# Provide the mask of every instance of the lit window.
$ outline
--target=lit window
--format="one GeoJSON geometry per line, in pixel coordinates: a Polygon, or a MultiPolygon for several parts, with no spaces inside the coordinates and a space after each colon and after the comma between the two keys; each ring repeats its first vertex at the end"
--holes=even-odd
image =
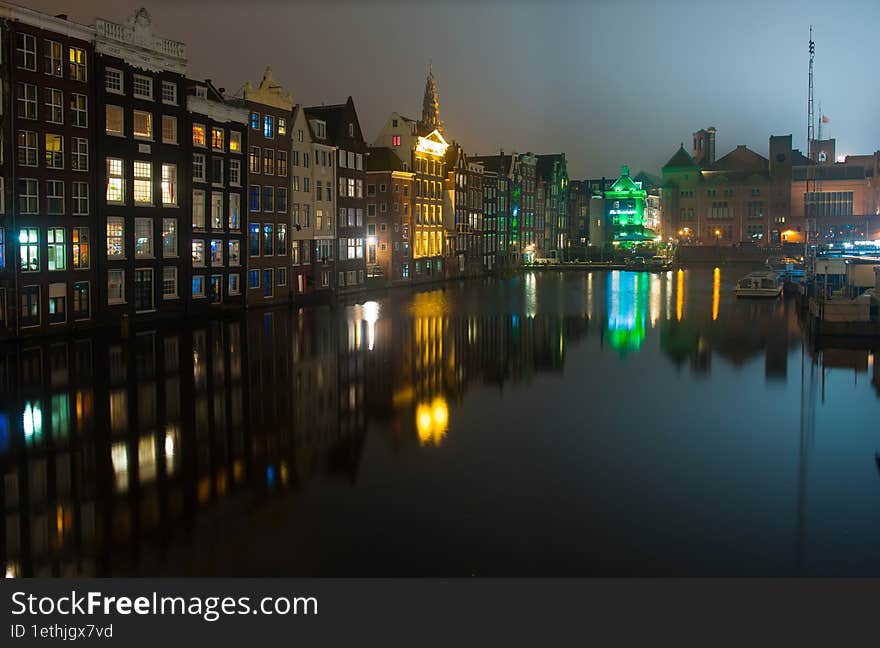
{"type": "Polygon", "coordinates": [[[105,130],[108,135],[124,136],[124,115],[122,107],[113,105],[106,105],[106,119],[105,130]]]}
{"type": "Polygon", "coordinates": [[[162,204],[165,206],[177,206],[177,166],[174,164],[162,163],[162,204]]]}
{"type": "Polygon", "coordinates": [[[177,119],[175,116],[167,115],[162,115],[162,139],[163,143],[174,144],[178,144],[177,123],[177,119]]]}
{"type": "Polygon", "coordinates": [[[89,230],[85,227],[73,227],[72,234],[73,269],[88,269],[90,266],[90,249],[89,230]]]}
{"type": "Polygon", "coordinates": [[[106,202],[110,203],[124,203],[125,198],[124,193],[125,189],[123,160],[112,158],[106,158],[107,176],[106,202]]]}
{"type": "Polygon", "coordinates": [[[135,258],[153,258],[153,220],[149,218],[135,218],[135,258]]]}
{"type": "Polygon", "coordinates": [[[62,135],[48,134],[45,134],[45,163],[47,168],[56,169],[64,169],[64,156],[63,139],[62,135]]]}
{"type": "Polygon", "coordinates": [[[223,266],[223,241],[218,239],[212,239],[210,243],[211,261],[211,267],[219,267],[223,266]]]}
{"type": "Polygon", "coordinates": [[[212,129],[212,150],[224,151],[224,129],[220,128],[214,127],[212,129]]]}
{"type": "Polygon", "coordinates": [[[241,132],[233,130],[230,133],[230,143],[229,148],[230,152],[239,153],[241,152],[241,132]]]}
{"type": "Polygon", "coordinates": [[[279,150],[277,153],[277,158],[276,163],[277,165],[276,172],[277,176],[286,177],[288,173],[288,155],[286,151],[279,150]]]}
{"type": "Polygon", "coordinates": [[[392,146],[401,146],[401,136],[399,135],[396,135],[392,136],[392,146]]]}
{"type": "Polygon", "coordinates": [[[107,257],[113,259],[121,259],[125,258],[124,232],[124,219],[120,217],[108,217],[107,222],[106,234],[107,238],[107,257]]]}
{"type": "Polygon", "coordinates": [[[202,124],[193,124],[192,130],[193,136],[193,145],[202,147],[206,146],[206,127],[202,124]]]}
{"type": "Polygon", "coordinates": [[[192,242],[192,263],[193,267],[205,267],[205,244],[204,240],[198,239],[194,239],[192,242]]]}
{"type": "Polygon", "coordinates": [[[49,271],[60,271],[66,269],[66,241],[64,228],[59,228],[51,227],[47,229],[48,257],[48,267],[49,271]]]}
{"type": "Polygon", "coordinates": [[[87,55],[84,49],[73,47],[69,47],[69,75],[72,80],[83,82],[87,81],[87,55]]]}
{"type": "Polygon", "coordinates": [[[19,231],[18,243],[19,241],[20,268],[21,272],[38,272],[40,268],[39,255],[39,228],[22,228],[19,231]]]}
{"type": "Polygon", "coordinates": [[[263,156],[263,173],[266,175],[270,175],[274,174],[274,158],[275,150],[266,148],[264,151],[263,156]]]}
{"type": "Polygon", "coordinates": [[[240,230],[240,209],[241,195],[237,193],[229,193],[229,209],[228,226],[230,230],[236,231],[240,230]]]}
{"type": "Polygon", "coordinates": [[[136,204],[153,204],[152,189],[152,165],[150,162],[134,161],[134,200],[136,204]]]}
{"type": "Polygon", "coordinates": [[[178,256],[178,246],[177,219],[173,218],[163,218],[163,258],[172,258],[178,256]]]}
{"type": "Polygon", "coordinates": [[[273,116],[269,115],[264,115],[263,126],[263,136],[266,138],[274,138],[274,120],[273,116]]]}
{"type": "Polygon", "coordinates": [[[240,266],[240,247],[241,243],[237,240],[228,240],[228,258],[230,266],[240,266]]]}
{"type": "Polygon", "coordinates": [[[211,192],[211,228],[215,230],[222,230],[224,221],[223,214],[223,192],[211,192]]]}
{"type": "Polygon", "coordinates": [[[252,112],[250,116],[250,125],[253,130],[259,130],[260,126],[260,117],[259,113],[252,112]]]}
{"type": "Polygon", "coordinates": [[[262,233],[262,252],[263,256],[270,256],[274,254],[274,225],[271,223],[264,223],[262,233]]]}
{"type": "Polygon", "coordinates": [[[134,110],[133,113],[133,123],[134,135],[136,138],[147,139],[151,140],[153,136],[152,119],[152,113],[134,110]]]}

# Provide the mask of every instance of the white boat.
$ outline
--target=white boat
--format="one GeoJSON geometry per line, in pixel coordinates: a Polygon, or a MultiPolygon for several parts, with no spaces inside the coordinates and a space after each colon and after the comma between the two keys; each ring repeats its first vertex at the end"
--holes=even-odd
{"type": "Polygon", "coordinates": [[[775,298],[779,296],[783,289],[783,283],[776,272],[770,271],[757,271],[749,274],[738,281],[734,293],[739,297],[766,297],[775,298]]]}
{"type": "Polygon", "coordinates": [[[805,274],[805,265],[802,259],[790,257],[772,257],[766,260],[766,266],[768,270],[776,272],[784,278],[792,279],[803,278],[805,274]]]}

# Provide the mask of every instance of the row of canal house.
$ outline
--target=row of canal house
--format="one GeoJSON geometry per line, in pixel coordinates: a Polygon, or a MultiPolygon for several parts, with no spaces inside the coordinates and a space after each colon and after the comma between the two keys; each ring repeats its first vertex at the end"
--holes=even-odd
{"type": "Polygon", "coordinates": [[[2,154],[0,158],[0,338],[89,329],[99,323],[110,324],[186,316],[256,305],[289,303],[293,298],[323,291],[349,292],[365,286],[365,143],[351,97],[341,105],[308,108],[295,103],[267,69],[259,85],[246,84],[241,97],[230,98],[210,81],[188,79],[185,44],[156,35],[148,11],[141,9],[123,24],[99,19],[89,26],[0,2],[2,101],[2,154]]]}
{"type": "Polygon", "coordinates": [[[185,44],[156,34],[149,13],[141,8],[122,24],[100,19],[90,26],[0,2],[0,75],[2,79],[2,141],[0,173],[0,339],[188,316],[261,305],[276,305],[324,294],[347,294],[371,287],[437,280],[505,268],[568,245],[567,205],[560,195],[568,183],[564,155],[538,156],[527,154],[470,155],[444,132],[433,74],[428,72],[421,120],[392,113],[370,147],[366,142],[352,98],[336,105],[302,106],[276,81],[271,68],[234,98],[208,80],[189,79],[185,44]]]}

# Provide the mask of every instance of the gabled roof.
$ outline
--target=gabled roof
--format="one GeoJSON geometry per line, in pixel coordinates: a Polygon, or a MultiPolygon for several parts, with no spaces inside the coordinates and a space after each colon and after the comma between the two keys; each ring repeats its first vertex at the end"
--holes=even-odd
{"type": "Polygon", "coordinates": [[[629,175],[629,170],[627,166],[623,164],[620,177],[614,182],[608,191],[608,193],[639,193],[643,198],[645,194],[644,189],[640,189],[629,175]]]}
{"type": "Polygon", "coordinates": [[[648,191],[660,187],[662,183],[661,179],[651,174],[649,174],[641,170],[633,179],[636,182],[641,182],[643,189],[648,191]]]}
{"type": "Polygon", "coordinates": [[[365,162],[365,167],[367,171],[404,171],[404,163],[390,147],[370,147],[365,162]]]}
{"type": "Polygon", "coordinates": [[[467,163],[467,159],[461,146],[456,142],[454,142],[447,148],[444,160],[447,169],[451,170],[458,167],[459,165],[463,166],[467,163]]]}
{"type": "Polygon", "coordinates": [[[482,156],[473,156],[469,159],[474,162],[481,162],[486,170],[507,176],[512,172],[512,155],[502,155],[482,156]]]}
{"type": "Polygon", "coordinates": [[[669,160],[662,168],[679,168],[698,167],[692,156],[681,145],[679,149],[669,160]]]}
{"type": "Polygon", "coordinates": [[[551,180],[554,166],[557,163],[562,164],[565,160],[565,156],[564,152],[559,154],[551,154],[539,155],[537,156],[536,177],[540,179],[551,180]]]}
{"type": "Polygon", "coordinates": [[[766,173],[769,171],[769,160],[748,148],[744,145],[738,145],[734,150],[710,164],[702,167],[705,171],[726,171],[733,172],[766,173]]]}
{"type": "Polygon", "coordinates": [[[347,124],[351,120],[355,125],[355,138],[362,138],[359,122],[352,97],[350,95],[345,103],[326,106],[307,107],[305,110],[307,119],[317,118],[326,122],[328,137],[331,141],[336,144],[343,140],[348,139],[347,124]]]}

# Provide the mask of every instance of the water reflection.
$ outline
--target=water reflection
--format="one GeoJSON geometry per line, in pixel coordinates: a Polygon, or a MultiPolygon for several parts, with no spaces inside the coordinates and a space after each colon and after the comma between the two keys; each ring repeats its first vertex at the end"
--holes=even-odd
{"type": "MultiPolygon", "coordinates": [[[[762,357],[765,383],[785,385],[789,364],[804,344],[791,303],[735,301],[729,294],[739,272],[720,268],[659,273],[528,274],[521,278],[416,292],[398,291],[357,304],[250,313],[242,318],[143,332],[126,339],[111,336],[25,344],[0,350],[0,465],[4,506],[1,560],[6,576],[218,573],[262,573],[267,560],[276,574],[389,573],[407,563],[414,573],[459,573],[455,556],[428,564],[422,551],[399,545],[368,557],[377,530],[410,538],[408,529],[431,529],[443,515],[418,503],[435,488],[443,490],[443,502],[471,502],[448,513],[445,528],[470,518],[510,533],[556,525],[512,503],[569,483],[553,497],[565,503],[554,519],[571,520],[558,533],[570,533],[583,521],[580,498],[615,488],[588,480],[611,479],[601,470],[583,468],[594,461],[618,463],[634,449],[621,441],[602,441],[569,473],[565,462],[582,451],[571,444],[593,442],[616,430],[622,381],[633,382],[653,402],[631,402],[623,416],[648,416],[662,440],[687,429],[691,443],[657,451],[685,453],[704,442],[705,402],[710,411],[735,412],[742,394],[758,408],[797,406],[797,393],[779,392],[773,401],[756,391],[752,359],[762,357]],[[704,379],[721,360],[711,392],[675,377],[683,366],[704,379]],[[687,409],[665,417],[656,409],[679,404],[687,409]],[[573,441],[562,432],[589,420],[573,441]],[[547,468],[525,477],[530,461],[547,468]],[[328,536],[337,515],[342,528],[328,536]]],[[[818,367],[809,389],[800,394],[800,406],[820,407],[841,388],[837,377],[851,374],[858,390],[850,405],[864,412],[868,376],[875,399],[880,390],[880,375],[872,350],[805,346],[806,367],[818,367]]],[[[530,549],[537,573],[552,573],[553,540],[546,538],[530,549]]],[[[573,573],[595,570],[597,557],[573,549],[563,553],[573,573]]],[[[485,560],[501,574],[514,572],[519,556],[513,548],[485,560]]],[[[615,530],[622,522],[591,500],[597,523],[615,530]]],[[[727,461],[761,462],[760,444],[751,455],[726,448],[727,461]]],[[[485,535],[471,533],[457,541],[477,552],[485,535]]],[[[621,495],[617,509],[644,516],[638,504],[621,495]]],[[[648,480],[662,468],[642,465],[637,479],[648,480]]],[[[691,565],[678,556],[662,565],[691,565]]],[[[810,534],[809,515],[804,514],[803,537],[810,534]]],[[[876,523],[864,537],[880,537],[876,523]]],[[[783,423],[766,424],[768,435],[783,423]]],[[[642,532],[664,534],[649,525],[642,532]]]]}

